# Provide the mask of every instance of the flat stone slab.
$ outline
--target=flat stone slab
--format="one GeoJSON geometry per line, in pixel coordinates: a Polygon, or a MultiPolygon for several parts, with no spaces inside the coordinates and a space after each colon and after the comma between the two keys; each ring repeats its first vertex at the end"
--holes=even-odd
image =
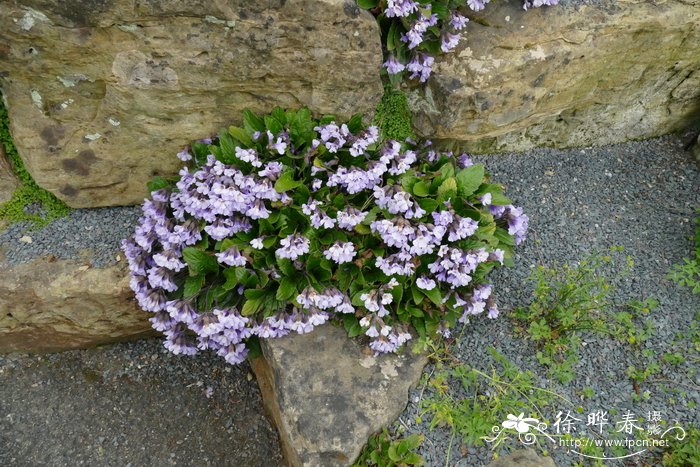
{"type": "Polygon", "coordinates": [[[27,263],[12,265],[0,261],[0,353],[15,352],[49,352],[88,347],[127,339],[152,335],[147,314],[139,309],[129,288],[125,261],[102,268],[93,267],[85,262],[73,260],[59,260],[43,257],[27,263]]]}
{"type": "Polygon", "coordinates": [[[345,331],[331,324],[327,324],[306,335],[291,335],[279,339],[265,340],[262,345],[263,357],[253,360],[253,367],[262,391],[264,404],[278,428],[285,457],[290,466],[347,466],[355,460],[371,435],[395,420],[407,405],[409,387],[417,384],[428,356],[411,354],[410,350],[401,355],[374,356],[364,347],[347,337],[345,331]]]}

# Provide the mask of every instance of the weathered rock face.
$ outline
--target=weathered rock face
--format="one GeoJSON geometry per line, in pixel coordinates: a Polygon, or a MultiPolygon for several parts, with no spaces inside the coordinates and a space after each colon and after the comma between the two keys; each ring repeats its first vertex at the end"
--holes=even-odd
{"type": "Polygon", "coordinates": [[[270,111],[274,106],[291,107],[309,106],[316,114],[330,113],[343,117],[372,111],[382,93],[379,71],[382,61],[378,27],[373,17],[349,0],[272,0],[266,3],[243,0],[214,1],[134,0],[26,0],[0,2],[0,71],[16,145],[37,183],[74,207],[135,204],[146,195],[145,183],[157,174],[174,174],[180,163],[174,156],[189,140],[205,137],[240,119],[240,110],[270,111]]]}
{"type": "Polygon", "coordinates": [[[414,123],[422,134],[438,139],[453,140],[447,144],[477,152],[522,150],[541,145],[559,147],[599,145],[655,136],[682,129],[700,110],[700,0],[652,1],[618,0],[577,7],[559,6],[523,12],[519,2],[497,2],[489,4],[483,14],[472,15],[467,38],[453,54],[444,55],[436,60],[436,71],[425,90],[415,89],[408,98],[415,112],[414,123]]]}
{"type": "Polygon", "coordinates": [[[365,353],[363,348],[349,339],[343,330],[332,325],[325,325],[306,335],[292,335],[263,342],[263,357],[253,360],[253,367],[263,394],[264,404],[277,425],[286,459],[291,466],[343,466],[351,464],[359,455],[369,436],[395,420],[406,406],[409,387],[417,383],[428,357],[411,355],[373,357],[365,353]]]}
{"type": "Polygon", "coordinates": [[[11,352],[47,352],[87,347],[137,337],[151,335],[148,314],[140,310],[135,303],[128,285],[128,275],[124,265],[96,268],[89,267],[80,262],[60,260],[49,261],[45,258],[14,266],[0,262],[0,353],[11,352]]]}
{"type": "Polygon", "coordinates": [[[12,171],[3,146],[0,142],[0,203],[8,201],[11,197],[15,189],[19,186],[19,182],[12,171]]]}

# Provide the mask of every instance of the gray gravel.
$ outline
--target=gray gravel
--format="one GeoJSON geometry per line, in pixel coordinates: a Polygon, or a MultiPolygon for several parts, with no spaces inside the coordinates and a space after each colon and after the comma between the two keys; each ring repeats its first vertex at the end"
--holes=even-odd
{"type": "Polygon", "coordinates": [[[259,391],[248,365],[232,366],[215,356],[178,357],[167,352],[159,340],[145,340],[89,350],[73,351],[43,356],[0,356],[0,466],[156,466],[175,465],[198,466],[273,466],[282,464],[277,434],[263,414],[259,391]]]}
{"type": "Polygon", "coordinates": [[[51,254],[60,259],[78,259],[91,261],[96,268],[115,262],[115,254],[119,249],[119,242],[132,233],[140,213],[140,207],[119,207],[117,208],[77,209],[71,212],[69,216],[56,220],[39,230],[33,229],[31,225],[24,223],[15,224],[0,233],[0,250],[4,255],[4,260],[11,264],[28,262],[35,258],[51,254]],[[27,237],[31,238],[31,243],[26,243],[27,237]]]}
{"type": "MultiPolygon", "coordinates": [[[[700,307],[700,299],[687,289],[678,287],[665,278],[668,269],[693,251],[694,211],[700,204],[700,175],[690,154],[684,151],[680,138],[668,137],[599,148],[562,150],[538,149],[519,154],[504,154],[478,157],[492,174],[494,181],[507,185],[507,194],[530,215],[530,234],[526,242],[517,249],[516,267],[498,271],[493,280],[502,314],[498,320],[478,319],[467,325],[456,349],[460,360],[486,370],[492,362],[485,349],[493,346],[523,370],[530,370],[538,376],[542,387],[551,388],[583,408],[584,430],[586,414],[599,409],[624,411],[628,410],[645,419],[649,411],[660,411],[664,421],[700,425],[700,376],[698,372],[698,352],[692,350],[687,331],[700,307]],[[649,392],[647,401],[635,402],[633,384],[625,375],[626,368],[646,361],[640,351],[611,339],[586,336],[575,380],[565,386],[547,380],[547,370],[536,362],[534,345],[517,336],[506,311],[529,303],[533,286],[526,280],[535,264],[553,266],[582,259],[595,250],[621,244],[636,263],[632,275],[614,280],[619,298],[624,300],[653,296],[661,303],[651,314],[657,328],[654,336],[642,346],[653,350],[657,359],[667,352],[680,352],[687,361],[678,367],[661,363],[662,372],[650,378],[661,381],[640,383],[640,393],[649,392]],[[593,389],[595,397],[584,399],[580,392],[587,387],[593,389]]],[[[427,434],[421,450],[430,465],[445,465],[451,433],[446,429],[429,429],[430,416],[423,415],[421,424],[416,425],[421,391],[421,386],[411,393],[409,405],[399,419],[412,431],[427,434]]],[[[450,465],[473,466],[486,464],[493,454],[487,447],[468,447],[465,457],[458,438],[453,443],[450,465]]],[[[563,466],[583,461],[579,456],[546,443],[557,465],[563,466]]],[[[557,411],[571,409],[561,403],[545,409],[545,416],[553,421],[557,411]]],[[[506,445],[502,452],[523,446],[514,442],[506,445]]],[[[454,397],[471,397],[475,394],[461,394],[453,389],[454,397]]],[[[425,399],[431,392],[427,390],[422,395],[425,399]]],[[[493,420],[495,426],[503,420],[493,420]]],[[[610,462],[604,465],[623,465],[610,462]]]]}

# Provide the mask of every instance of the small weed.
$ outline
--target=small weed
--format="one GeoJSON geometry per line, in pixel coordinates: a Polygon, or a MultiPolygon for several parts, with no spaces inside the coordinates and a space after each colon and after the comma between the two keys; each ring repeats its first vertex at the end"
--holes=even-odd
{"type": "Polygon", "coordinates": [[[360,456],[353,465],[353,467],[370,466],[386,467],[405,466],[420,466],[424,464],[424,458],[415,452],[421,444],[424,438],[422,435],[414,434],[404,438],[393,439],[386,428],[383,431],[371,437],[360,456]]]}
{"type": "Polygon", "coordinates": [[[535,376],[529,371],[522,371],[494,348],[488,349],[493,363],[489,371],[483,371],[452,358],[445,351],[435,364],[435,371],[424,383],[429,395],[421,400],[422,414],[430,415],[430,429],[440,426],[447,427],[452,431],[452,435],[468,445],[482,445],[484,438],[492,435],[492,427],[501,421],[506,420],[508,415],[521,413],[538,414],[541,420],[546,420],[541,410],[559,399],[571,406],[570,401],[551,391],[537,386],[535,376]]]}
{"type": "MultiPolygon", "coordinates": [[[[674,265],[670,270],[667,277],[679,285],[691,288],[693,293],[700,293],[700,215],[695,218],[696,226],[694,239],[695,245],[695,250],[692,258],[683,258],[683,264],[674,265]]],[[[698,209],[698,214],[700,214],[700,208],[698,209]]]]}
{"type": "MultiPolygon", "coordinates": [[[[611,296],[614,289],[610,281],[608,271],[616,266],[613,257],[622,251],[622,247],[612,247],[610,255],[594,254],[574,266],[567,264],[554,268],[539,266],[530,277],[535,283],[534,297],[531,303],[514,311],[514,318],[520,324],[522,332],[535,342],[538,348],[536,355],[539,362],[548,368],[551,376],[563,383],[568,383],[575,378],[575,366],[579,360],[578,352],[581,344],[581,334],[587,332],[599,335],[610,335],[630,344],[639,345],[649,339],[654,330],[651,320],[645,319],[641,325],[636,324],[639,320],[646,317],[658,304],[655,299],[633,300],[620,307],[613,302],[611,296]]],[[[634,265],[631,258],[627,256],[624,268],[614,273],[621,276],[627,275],[634,265]]]]}
{"type": "Polygon", "coordinates": [[[696,466],[700,465],[700,429],[693,427],[687,430],[685,438],[681,440],[671,438],[670,446],[663,455],[662,461],[663,467],[675,467],[696,466]]]}

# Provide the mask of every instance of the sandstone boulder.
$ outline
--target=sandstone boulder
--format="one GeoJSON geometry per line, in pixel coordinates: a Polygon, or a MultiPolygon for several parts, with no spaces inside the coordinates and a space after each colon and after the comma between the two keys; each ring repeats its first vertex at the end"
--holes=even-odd
{"type": "Polygon", "coordinates": [[[273,0],[266,2],[230,1],[116,0],[110,2],[89,0],[24,0],[0,2],[0,82],[6,97],[15,144],[36,182],[73,207],[86,207],[135,204],[146,195],[145,183],[157,174],[173,174],[180,165],[174,155],[192,139],[205,137],[240,119],[242,108],[268,112],[275,106],[290,107],[308,106],[317,114],[333,114],[346,118],[355,113],[371,113],[382,94],[379,71],[382,59],[378,27],[373,17],[350,0],[273,0]]]}
{"type": "Polygon", "coordinates": [[[343,466],[351,464],[359,455],[369,436],[394,421],[404,409],[408,400],[408,388],[417,383],[428,358],[424,355],[405,354],[374,357],[364,348],[348,338],[344,330],[327,323],[308,335],[294,335],[264,341],[262,347],[264,358],[257,358],[252,362],[263,396],[263,402],[278,428],[284,453],[289,466],[343,466]]]}
{"type": "Polygon", "coordinates": [[[506,456],[493,461],[488,464],[487,467],[556,467],[554,461],[549,457],[540,457],[532,448],[526,448],[517,450],[506,456]]]}
{"type": "Polygon", "coordinates": [[[700,0],[664,0],[652,2],[633,0],[604,1],[576,6],[562,5],[523,12],[520,1],[493,2],[480,14],[472,14],[466,39],[453,54],[446,54],[436,60],[435,73],[425,88],[411,90],[409,100],[415,113],[414,124],[422,134],[474,152],[520,151],[537,146],[569,147],[608,144],[651,137],[682,129],[700,113],[700,0]]]}
{"type": "Polygon", "coordinates": [[[80,261],[56,260],[40,258],[27,263],[16,265],[0,263],[0,353],[13,352],[48,352],[87,347],[137,337],[151,335],[150,324],[147,320],[148,314],[138,309],[128,285],[128,275],[124,263],[96,269],[80,261]]]}

